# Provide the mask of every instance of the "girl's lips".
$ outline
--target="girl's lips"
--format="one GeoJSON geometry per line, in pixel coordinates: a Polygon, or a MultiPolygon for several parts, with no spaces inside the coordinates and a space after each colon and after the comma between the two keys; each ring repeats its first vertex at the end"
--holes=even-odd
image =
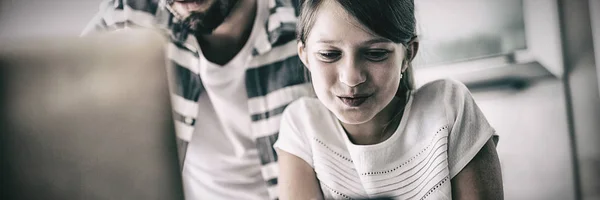
{"type": "Polygon", "coordinates": [[[361,96],[359,97],[338,97],[343,103],[350,107],[357,107],[364,103],[370,96],[361,96]]]}

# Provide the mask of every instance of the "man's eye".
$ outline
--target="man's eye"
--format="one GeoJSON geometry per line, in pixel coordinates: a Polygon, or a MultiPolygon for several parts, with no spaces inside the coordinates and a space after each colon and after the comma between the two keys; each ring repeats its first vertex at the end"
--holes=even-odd
{"type": "Polygon", "coordinates": [[[327,62],[331,62],[335,61],[341,57],[341,53],[340,52],[332,51],[321,51],[317,53],[317,54],[320,59],[321,60],[327,62]]]}
{"type": "Polygon", "coordinates": [[[387,59],[388,55],[389,55],[389,51],[385,50],[372,50],[364,53],[365,57],[370,60],[375,61],[382,61],[386,59],[387,59]]]}

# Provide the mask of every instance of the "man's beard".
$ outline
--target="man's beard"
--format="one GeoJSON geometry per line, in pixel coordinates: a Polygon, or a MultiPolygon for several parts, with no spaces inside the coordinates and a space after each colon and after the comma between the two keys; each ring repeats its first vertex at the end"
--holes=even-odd
{"type": "Polygon", "coordinates": [[[233,6],[234,2],[229,0],[217,0],[204,12],[192,11],[188,17],[183,20],[184,25],[190,29],[193,32],[197,34],[209,34],[213,32],[218,26],[222,24],[225,19],[229,14],[233,6]]]}

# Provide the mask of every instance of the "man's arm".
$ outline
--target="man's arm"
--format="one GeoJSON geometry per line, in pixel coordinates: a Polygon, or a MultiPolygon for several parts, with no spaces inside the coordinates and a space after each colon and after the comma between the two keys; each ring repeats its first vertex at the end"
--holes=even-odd
{"type": "Polygon", "coordinates": [[[489,199],[491,200],[496,199],[503,199],[503,188],[502,177],[498,155],[496,151],[496,147],[491,137],[487,142],[472,160],[451,180],[452,188],[452,199],[489,199]]]}
{"type": "Polygon", "coordinates": [[[279,181],[278,185],[279,189],[279,196],[281,200],[296,199],[308,200],[315,199],[323,199],[323,197],[318,180],[312,167],[307,164],[304,160],[292,154],[290,154],[282,150],[277,149],[279,170],[279,181]]]}
{"type": "Polygon", "coordinates": [[[113,0],[105,0],[100,3],[100,4],[98,13],[90,20],[84,29],[81,34],[83,36],[91,34],[97,32],[103,32],[107,30],[108,28],[103,16],[106,15],[110,8],[109,5],[110,5],[115,1],[113,0]]]}
{"type": "Polygon", "coordinates": [[[81,35],[83,36],[98,32],[102,32],[111,31],[134,27],[141,27],[152,28],[156,27],[156,23],[168,19],[168,10],[159,7],[159,0],[103,0],[100,4],[98,13],[94,17],[83,30],[81,35]]]}

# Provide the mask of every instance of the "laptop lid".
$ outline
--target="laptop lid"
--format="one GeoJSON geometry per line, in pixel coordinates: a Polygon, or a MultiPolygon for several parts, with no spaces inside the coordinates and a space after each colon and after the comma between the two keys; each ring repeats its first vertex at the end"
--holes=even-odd
{"type": "Polygon", "coordinates": [[[54,38],[0,41],[0,155],[2,199],[183,199],[182,183],[177,156],[174,130],[169,97],[165,54],[164,49],[166,41],[160,34],[149,31],[131,31],[98,35],[82,38],[54,38]]]}

